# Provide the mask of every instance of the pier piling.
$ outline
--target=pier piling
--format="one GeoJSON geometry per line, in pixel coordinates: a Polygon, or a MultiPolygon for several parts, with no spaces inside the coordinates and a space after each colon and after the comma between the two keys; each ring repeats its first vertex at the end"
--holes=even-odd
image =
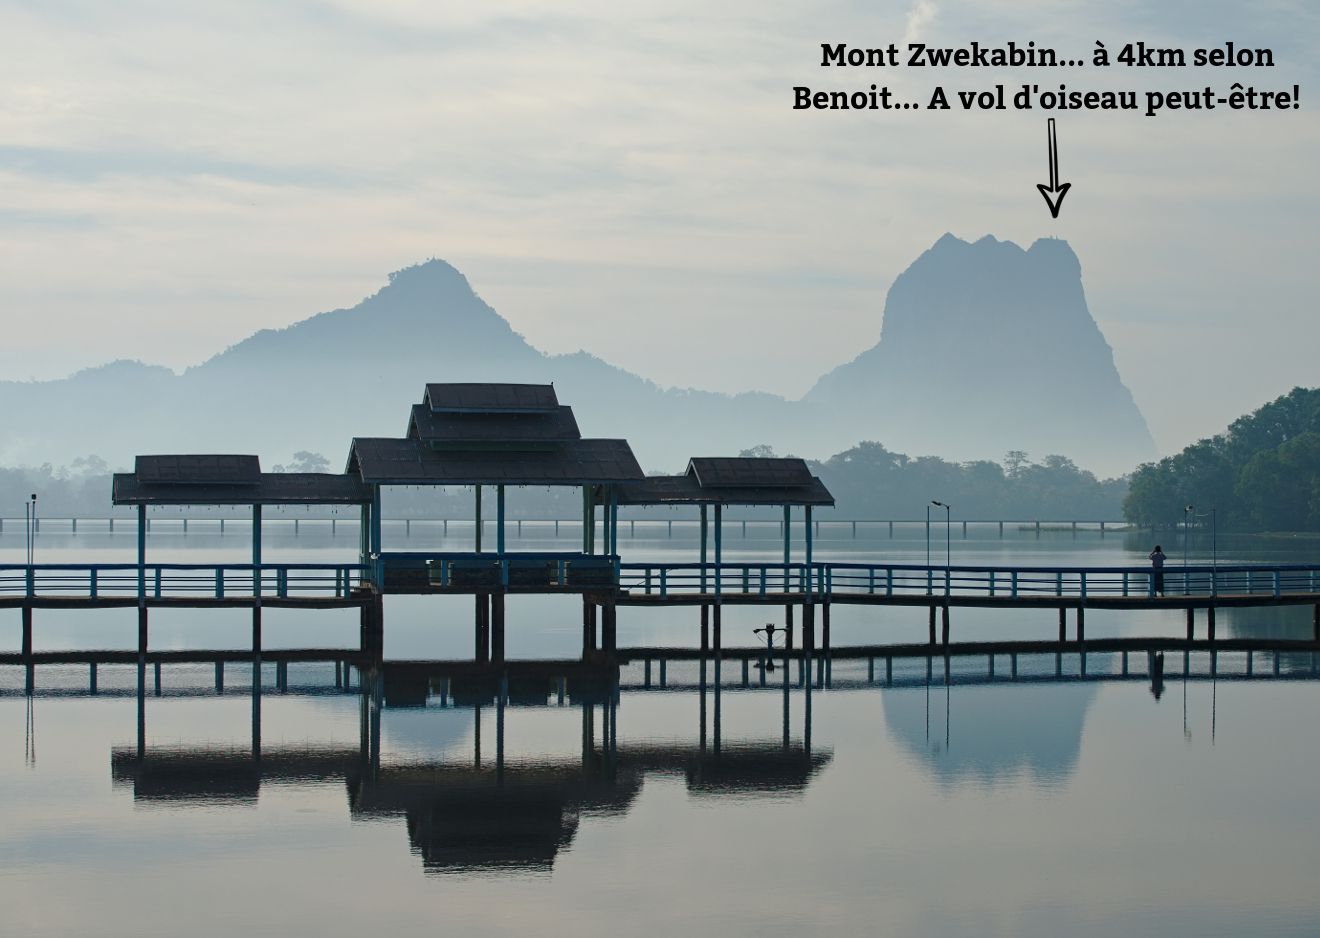
{"type": "Polygon", "coordinates": [[[474,660],[479,663],[488,663],[490,659],[490,601],[489,594],[477,593],[474,598],[475,604],[474,627],[474,660]]]}
{"type": "Polygon", "coordinates": [[[491,660],[501,664],[505,659],[505,594],[501,592],[495,592],[490,595],[491,639],[491,660]]]}

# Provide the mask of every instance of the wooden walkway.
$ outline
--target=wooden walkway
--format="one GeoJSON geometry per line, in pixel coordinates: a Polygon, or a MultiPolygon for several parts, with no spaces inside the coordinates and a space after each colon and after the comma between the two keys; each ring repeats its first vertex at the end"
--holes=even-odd
{"type": "Polygon", "coordinates": [[[1149,567],[936,566],[819,561],[811,563],[622,563],[618,556],[563,553],[446,553],[390,553],[368,565],[351,563],[145,564],[58,564],[0,565],[0,607],[22,610],[22,656],[33,656],[33,611],[39,609],[137,608],[139,621],[139,656],[148,652],[148,613],[158,608],[238,608],[252,612],[252,652],[260,652],[262,608],[357,608],[361,616],[361,651],[369,652],[383,641],[383,596],[399,593],[473,596],[474,661],[504,660],[505,597],[516,594],[564,594],[580,597],[583,605],[582,656],[620,654],[616,639],[618,607],[700,607],[700,649],[724,653],[720,612],[725,605],[782,606],[791,642],[798,614],[797,645],[808,650],[831,647],[831,610],[835,604],[926,608],[929,646],[951,642],[951,608],[984,608],[1058,611],[1058,644],[1068,641],[1068,614],[1075,620],[1074,640],[1084,643],[1086,610],[1179,610],[1186,614],[1186,639],[1194,640],[1196,613],[1203,614],[1206,639],[1216,639],[1216,609],[1311,605],[1314,638],[1320,641],[1320,564],[1225,564],[1165,567],[1161,582],[1149,567]]]}

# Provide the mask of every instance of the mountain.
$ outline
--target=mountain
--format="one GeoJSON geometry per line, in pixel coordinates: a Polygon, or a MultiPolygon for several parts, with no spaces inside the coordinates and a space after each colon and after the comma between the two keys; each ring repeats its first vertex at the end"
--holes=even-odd
{"type": "Polygon", "coordinates": [[[803,400],[808,403],[872,414],[871,424],[885,428],[881,439],[889,449],[966,459],[1002,456],[1009,449],[1024,450],[1037,457],[1052,452],[1067,455],[1083,466],[1121,473],[1154,456],[1156,450],[1145,421],[1115,368],[1113,354],[1088,309],[1082,285],[1080,263],[1066,241],[1042,238],[1027,249],[988,236],[972,244],[947,233],[894,281],[887,298],[879,343],[821,378],[803,400]]]}
{"type": "Polygon", "coordinates": [[[377,293],[348,308],[325,312],[280,330],[263,330],[181,374],[137,362],[118,362],[48,382],[0,382],[0,464],[65,463],[92,452],[121,467],[139,452],[256,452],[271,466],[299,450],[322,452],[338,465],[354,436],[401,435],[425,381],[552,381],[588,436],[627,437],[645,469],[679,471],[689,455],[734,453],[765,442],[784,452],[825,457],[869,438],[893,448],[971,458],[999,458],[1008,449],[1067,454],[1088,468],[1121,473],[1154,453],[1144,423],[1114,370],[1112,355],[1085,307],[1077,259],[1063,242],[1038,242],[1028,251],[988,238],[971,245],[946,235],[896,281],[888,296],[881,344],[823,378],[802,402],[756,392],[729,395],[688,389],[665,389],[586,353],[550,356],[534,348],[476,294],[460,271],[437,259],[397,271],[377,293]]]}
{"type": "Polygon", "coordinates": [[[435,380],[554,382],[562,401],[575,407],[584,435],[629,438],[644,467],[680,471],[687,455],[734,452],[770,440],[778,443],[805,407],[768,394],[729,395],[689,390],[666,390],[588,354],[546,355],[531,346],[476,294],[462,274],[444,261],[433,260],[392,273],[386,287],[351,308],[323,313],[279,330],[262,330],[182,374],[135,362],[119,362],[45,382],[0,382],[0,406],[6,416],[0,431],[0,464],[63,462],[92,452],[121,467],[139,452],[256,452],[271,466],[299,449],[324,453],[336,467],[346,455],[351,437],[403,435],[411,404],[419,400],[424,383],[435,380]]]}

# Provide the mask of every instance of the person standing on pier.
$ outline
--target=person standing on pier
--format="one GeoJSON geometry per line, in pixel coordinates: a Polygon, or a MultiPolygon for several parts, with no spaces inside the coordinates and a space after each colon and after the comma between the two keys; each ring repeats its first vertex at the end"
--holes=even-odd
{"type": "Polygon", "coordinates": [[[1153,550],[1149,555],[1152,567],[1152,571],[1153,587],[1154,591],[1162,595],[1164,594],[1164,581],[1163,568],[1166,557],[1160,545],[1156,545],[1153,550]]]}

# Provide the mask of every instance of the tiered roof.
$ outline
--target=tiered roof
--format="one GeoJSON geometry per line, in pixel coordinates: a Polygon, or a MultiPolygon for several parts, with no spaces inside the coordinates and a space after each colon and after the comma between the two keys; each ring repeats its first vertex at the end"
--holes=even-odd
{"type": "Polygon", "coordinates": [[[354,438],[345,472],[369,484],[457,484],[580,485],[612,483],[644,477],[625,439],[582,439],[571,407],[560,405],[553,386],[517,384],[427,384],[421,403],[412,407],[405,438],[354,438]]]}

